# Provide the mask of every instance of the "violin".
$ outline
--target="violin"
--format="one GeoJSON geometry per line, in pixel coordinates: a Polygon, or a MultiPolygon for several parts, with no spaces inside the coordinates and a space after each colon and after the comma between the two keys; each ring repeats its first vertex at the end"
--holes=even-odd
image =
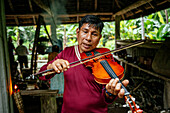
{"type": "MultiPolygon", "coordinates": [[[[141,113],[144,111],[138,108],[140,107],[135,103],[134,98],[133,98],[125,87],[120,80],[123,78],[124,74],[124,68],[116,62],[115,63],[112,59],[112,54],[108,54],[108,55],[98,58],[97,58],[83,64],[87,67],[90,67],[92,69],[92,73],[94,76],[95,81],[100,84],[107,84],[112,79],[119,78],[118,84],[119,83],[121,83],[121,89],[122,87],[125,91],[125,95],[124,93],[125,99],[125,100],[128,105],[132,111],[132,113],[141,113]]],[[[97,48],[92,51],[88,52],[85,52],[81,54],[81,58],[86,58],[94,56],[96,54],[98,54],[109,51],[108,49],[104,48],[97,48]]]]}
{"type": "MultiPolygon", "coordinates": [[[[87,67],[91,67],[92,69],[92,73],[94,76],[95,81],[99,83],[100,84],[107,84],[110,80],[111,79],[119,78],[118,84],[119,83],[121,83],[121,89],[122,87],[125,91],[125,95],[124,93],[126,103],[127,103],[132,111],[132,113],[141,113],[144,111],[140,109],[139,110],[139,106],[137,106],[133,98],[125,87],[120,80],[121,79],[123,78],[124,74],[124,68],[116,62],[112,61],[112,54],[110,53],[116,52],[132,47],[139,45],[144,43],[145,40],[140,40],[142,41],[138,41],[132,44],[126,45],[128,46],[121,47],[117,49],[110,51],[108,49],[104,48],[97,48],[92,51],[88,52],[81,53],[81,60],[70,63],[70,68],[78,65],[83,64],[87,67]],[[98,71],[99,70],[101,71],[98,71]]],[[[31,75],[31,76],[38,75],[48,76],[49,74],[53,74],[57,72],[54,72],[54,69],[50,69],[48,70],[47,70],[40,72],[36,74],[31,75]]]]}
{"type": "MultiPolygon", "coordinates": [[[[117,75],[119,79],[122,79],[124,76],[124,68],[116,62],[113,61],[112,58],[113,60],[112,54],[107,54],[109,55],[102,56],[104,57],[96,58],[88,62],[87,62],[83,64],[87,67],[90,67],[92,69],[92,73],[94,76],[95,81],[99,83],[100,84],[107,84],[113,77],[110,76],[108,72],[106,72],[106,69],[112,67],[110,68],[114,69],[115,74],[117,75]],[[110,67],[106,67],[108,66],[108,63],[110,67]]],[[[94,56],[94,55],[102,53],[107,52],[110,50],[106,48],[97,48],[92,51],[90,52],[84,52],[80,54],[82,59],[83,59],[94,56]]]]}

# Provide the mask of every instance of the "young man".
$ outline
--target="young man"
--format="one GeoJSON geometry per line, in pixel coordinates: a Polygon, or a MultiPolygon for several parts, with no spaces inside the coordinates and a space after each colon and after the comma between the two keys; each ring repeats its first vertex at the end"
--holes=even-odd
{"type": "MultiPolygon", "coordinates": [[[[82,64],[78,66],[72,67],[74,68],[69,68],[69,63],[82,59],[80,57],[80,53],[85,52],[91,51],[91,50],[95,49],[98,44],[101,37],[101,32],[103,28],[104,24],[103,23],[100,19],[93,15],[88,15],[81,19],[79,23],[79,27],[76,31],[77,34],[78,46],[74,46],[65,48],[62,52],[58,54],[54,60],[43,66],[40,70],[41,71],[48,69],[54,69],[57,73],[64,72],[64,91],[63,100],[62,113],[107,113],[107,104],[113,102],[116,96],[120,97],[121,99],[124,95],[124,89],[121,89],[121,85],[122,84],[118,83],[118,79],[111,79],[109,83],[107,85],[103,85],[99,84],[94,80],[94,76],[91,71],[82,64]],[[106,89],[108,91],[107,92],[110,92],[106,94],[106,89]],[[113,94],[109,96],[109,93],[110,93],[113,94]]],[[[39,79],[45,80],[49,79],[53,76],[44,76],[39,79]]],[[[124,79],[123,83],[126,87],[129,81],[124,79]]]]}

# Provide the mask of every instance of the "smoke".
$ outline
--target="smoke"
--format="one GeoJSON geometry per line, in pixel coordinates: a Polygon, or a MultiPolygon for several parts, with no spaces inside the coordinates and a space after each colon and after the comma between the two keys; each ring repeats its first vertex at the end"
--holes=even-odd
{"type": "Polygon", "coordinates": [[[61,14],[63,17],[63,15],[67,15],[66,6],[65,8],[67,1],[68,0],[33,0],[36,4],[38,6],[45,11],[40,15],[44,17],[44,20],[46,24],[52,24],[52,23],[56,25],[58,24],[62,24],[61,23],[63,19],[65,20],[69,20],[69,18],[68,17],[60,18],[61,14]]]}

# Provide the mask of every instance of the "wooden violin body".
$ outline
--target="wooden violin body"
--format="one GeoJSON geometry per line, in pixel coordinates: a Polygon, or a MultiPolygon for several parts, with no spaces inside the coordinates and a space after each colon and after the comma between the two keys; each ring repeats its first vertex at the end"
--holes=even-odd
{"type": "MultiPolygon", "coordinates": [[[[106,60],[110,65],[111,67],[119,78],[120,79],[122,79],[124,76],[124,68],[116,62],[114,61],[113,60],[112,54],[108,54],[108,55],[98,58],[97,58],[83,64],[87,67],[91,67],[92,69],[92,73],[94,76],[95,81],[101,84],[107,84],[111,79],[110,75],[108,74],[104,68],[100,63],[102,60],[106,60]]],[[[90,52],[85,52],[81,54],[81,58],[84,58],[82,59],[86,58],[91,57],[97,54],[103,53],[109,51],[109,49],[105,48],[96,48],[96,49],[90,52]]]]}

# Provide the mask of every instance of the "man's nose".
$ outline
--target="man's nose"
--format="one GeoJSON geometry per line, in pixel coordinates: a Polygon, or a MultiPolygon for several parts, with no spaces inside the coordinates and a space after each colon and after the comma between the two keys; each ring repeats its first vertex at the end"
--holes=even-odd
{"type": "Polygon", "coordinates": [[[89,32],[86,38],[87,41],[91,41],[92,39],[92,34],[90,33],[89,32]]]}

